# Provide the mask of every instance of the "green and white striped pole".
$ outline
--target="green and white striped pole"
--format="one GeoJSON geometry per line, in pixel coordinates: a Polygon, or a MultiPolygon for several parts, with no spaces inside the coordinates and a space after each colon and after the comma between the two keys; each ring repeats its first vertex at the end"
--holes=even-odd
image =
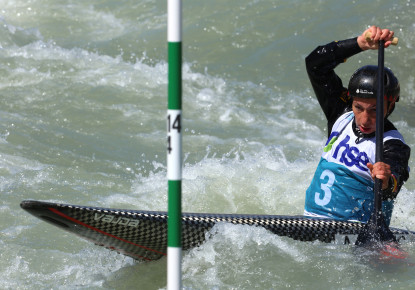
{"type": "Polygon", "coordinates": [[[181,36],[182,32],[181,23],[181,0],[168,0],[168,81],[168,112],[167,116],[168,126],[167,170],[168,182],[168,220],[167,281],[168,290],[181,289],[181,256],[182,252],[181,235],[181,190],[182,168],[182,161],[181,157],[182,153],[181,121],[182,107],[181,101],[182,95],[182,78],[181,65],[182,51],[181,36]]]}

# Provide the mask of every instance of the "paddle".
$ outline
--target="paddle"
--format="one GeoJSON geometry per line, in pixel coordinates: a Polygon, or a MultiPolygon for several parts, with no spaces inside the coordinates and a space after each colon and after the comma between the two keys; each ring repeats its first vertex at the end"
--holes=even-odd
{"type": "MultiPolygon", "coordinates": [[[[382,201],[381,197],[382,191],[382,180],[375,178],[374,193],[374,209],[369,220],[362,231],[359,234],[356,241],[356,245],[361,246],[378,246],[386,242],[397,242],[395,237],[385,222],[382,212],[382,201]]],[[[378,50],[378,61],[377,84],[376,124],[376,153],[375,162],[383,162],[383,144],[384,122],[384,44],[384,40],[380,40],[378,50]]],[[[393,38],[392,44],[397,45],[397,38],[393,38]]],[[[370,32],[365,34],[366,38],[371,38],[370,32]]]]}

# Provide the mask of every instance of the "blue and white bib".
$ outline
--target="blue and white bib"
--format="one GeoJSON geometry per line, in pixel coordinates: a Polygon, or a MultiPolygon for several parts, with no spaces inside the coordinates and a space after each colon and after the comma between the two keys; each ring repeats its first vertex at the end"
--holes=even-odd
{"type": "MultiPolygon", "coordinates": [[[[339,220],[347,220],[352,221],[367,222],[373,210],[374,194],[373,195],[374,182],[367,167],[367,163],[375,164],[375,154],[376,152],[375,137],[369,139],[365,137],[356,143],[356,136],[353,131],[352,124],[354,120],[354,116],[353,112],[349,112],[342,115],[333,126],[332,132],[325,146],[319,163],[312,181],[306,192],[305,206],[304,215],[310,216],[331,218],[339,220]]],[[[384,211],[386,223],[389,224],[393,207],[393,201],[384,201],[382,206],[384,211]]],[[[397,130],[392,130],[384,133],[384,141],[391,139],[399,139],[403,141],[403,138],[397,130]]]]}

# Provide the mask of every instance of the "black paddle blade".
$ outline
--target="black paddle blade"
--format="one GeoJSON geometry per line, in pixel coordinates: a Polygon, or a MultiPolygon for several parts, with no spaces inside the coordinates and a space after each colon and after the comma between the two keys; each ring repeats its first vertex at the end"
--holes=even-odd
{"type": "Polygon", "coordinates": [[[383,214],[378,214],[374,211],[372,214],[370,219],[365,226],[361,232],[359,233],[355,244],[358,246],[369,247],[377,246],[384,243],[393,242],[397,242],[396,238],[391,231],[387,225],[383,217],[383,214]]]}

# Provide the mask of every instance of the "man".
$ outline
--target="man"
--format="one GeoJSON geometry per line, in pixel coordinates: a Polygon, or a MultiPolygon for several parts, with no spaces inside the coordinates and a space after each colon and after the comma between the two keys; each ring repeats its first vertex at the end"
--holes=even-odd
{"type": "Polygon", "coordinates": [[[341,80],[334,71],[335,67],[353,55],[369,49],[376,50],[380,39],[385,40],[385,48],[390,45],[394,33],[389,30],[373,26],[366,30],[359,37],[331,43],[316,48],[306,59],[306,66],[308,75],[320,105],[328,121],[328,140],[324,148],[323,153],[310,186],[307,190],[306,194],[304,215],[308,216],[321,217],[352,221],[367,222],[373,210],[374,204],[374,197],[373,190],[375,177],[382,180],[382,205],[385,221],[389,225],[395,199],[403,183],[409,176],[408,162],[410,154],[410,148],[405,144],[402,136],[387,118],[392,113],[399,98],[400,87],[397,79],[389,68],[385,68],[385,88],[384,153],[384,162],[375,163],[376,141],[375,133],[376,127],[377,66],[365,66],[357,70],[352,76],[349,82],[348,89],[344,88],[341,80]],[[366,40],[365,33],[371,31],[371,38],[366,40]]]}

